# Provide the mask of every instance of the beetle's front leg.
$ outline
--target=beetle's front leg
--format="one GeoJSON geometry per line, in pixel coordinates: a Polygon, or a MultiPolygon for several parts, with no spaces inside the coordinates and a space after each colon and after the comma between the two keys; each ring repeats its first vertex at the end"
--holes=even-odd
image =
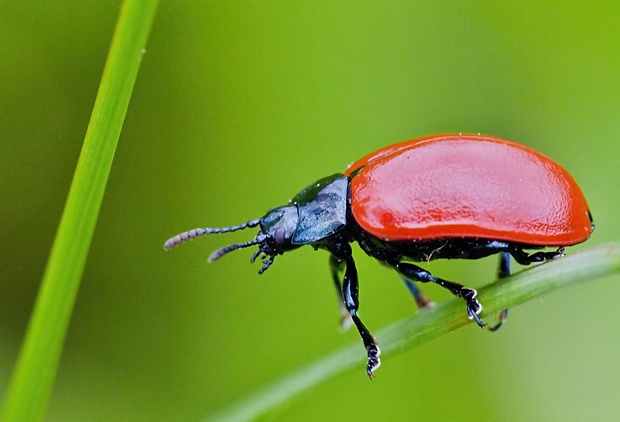
{"type": "Polygon", "coordinates": [[[359,303],[359,289],[358,276],[350,245],[347,243],[342,243],[330,249],[335,258],[343,261],[346,267],[342,287],[342,293],[344,304],[350,315],[352,320],[359,332],[367,352],[368,359],[366,370],[368,376],[372,379],[374,371],[380,366],[380,350],[374,337],[364,325],[358,315],[359,303]]]}
{"type": "Polygon", "coordinates": [[[380,366],[380,350],[377,344],[377,341],[367,328],[366,328],[357,314],[359,306],[358,292],[359,288],[357,272],[353,258],[350,255],[346,260],[346,269],[343,284],[343,293],[345,305],[350,314],[352,319],[356,326],[359,332],[368,355],[368,360],[366,370],[368,376],[372,379],[374,371],[380,366]]]}
{"type": "Polygon", "coordinates": [[[331,254],[329,260],[329,266],[331,275],[337,294],[341,318],[340,324],[342,329],[346,329],[350,327],[353,322],[350,314],[345,304],[342,287],[341,280],[342,275],[341,274],[345,266],[345,261],[338,258],[335,255],[331,254]]]}

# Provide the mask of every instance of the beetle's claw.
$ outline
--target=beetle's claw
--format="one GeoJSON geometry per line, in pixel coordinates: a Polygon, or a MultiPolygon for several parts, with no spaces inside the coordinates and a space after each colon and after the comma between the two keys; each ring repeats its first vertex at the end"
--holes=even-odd
{"type": "Polygon", "coordinates": [[[367,365],[366,370],[368,376],[372,381],[374,372],[381,364],[379,356],[381,352],[379,348],[375,343],[367,348],[368,356],[368,361],[367,365]]]}
{"type": "Polygon", "coordinates": [[[481,328],[484,328],[487,324],[482,321],[478,315],[483,310],[482,306],[479,301],[475,298],[477,295],[477,291],[474,289],[463,288],[462,292],[462,296],[465,300],[467,304],[467,311],[469,320],[473,319],[481,328]]]}
{"type": "MultiPolygon", "coordinates": [[[[470,306],[468,303],[468,315],[469,319],[473,319],[481,328],[484,328],[487,324],[482,321],[478,315],[478,313],[474,311],[470,306]]],[[[478,311],[479,313],[482,309],[481,305],[476,301],[476,303],[478,306],[478,311]]]]}
{"type": "Polygon", "coordinates": [[[555,259],[566,256],[565,255],[565,249],[564,247],[560,247],[556,250],[555,254],[552,259],[555,259]]]}
{"type": "Polygon", "coordinates": [[[494,332],[496,331],[506,322],[509,310],[505,309],[499,313],[497,323],[493,326],[489,326],[487,325],[486,327],[489,331],[494,332]]]}

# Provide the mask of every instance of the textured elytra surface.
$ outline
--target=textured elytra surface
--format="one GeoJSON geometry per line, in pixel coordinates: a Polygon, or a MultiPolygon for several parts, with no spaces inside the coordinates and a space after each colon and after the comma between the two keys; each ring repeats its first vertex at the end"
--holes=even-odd
{"type": "Polygon", "coordinates": [[[446,135],[403,142],[366,156],[349,167],[347,175],[364,166],[351,180],[352,213],[363,229],[380,238],[395,240],[416,239],[423,240],[456,237],[480,237],[538,245],[571,245],[587,240],[592,230],[587,203],[579,187],[567,171],[547,157],[527,147],[502,139],[477,135],[446,135]]]}

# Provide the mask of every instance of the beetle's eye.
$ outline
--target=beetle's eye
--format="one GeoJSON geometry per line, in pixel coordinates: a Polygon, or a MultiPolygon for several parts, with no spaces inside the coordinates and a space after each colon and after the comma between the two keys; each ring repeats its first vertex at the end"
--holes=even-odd
{"type": "Polygon", "coordinates": [[[283,228],[280,228],[276,229],[273,235],[273,239],[275,240],[277,244],[282,245],[285,243],[286,239],[285,233],[285,229],[283,228]]]}

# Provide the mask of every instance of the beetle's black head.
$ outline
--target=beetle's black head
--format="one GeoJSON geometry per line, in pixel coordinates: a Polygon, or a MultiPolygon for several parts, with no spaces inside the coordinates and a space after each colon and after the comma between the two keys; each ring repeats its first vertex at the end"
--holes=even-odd
{"type": "MultiPolygon", "coordinates": [[[[260,231],[255,238],[250,244],[257,244],[260,248],[252,255],[251,262],[254,263],[259,254],[264,264],[259,271],[260,275],[272,264],[275,257],[288,251],[295,249],[302,245],[294,244],[292,240],[297,229],[299,219],[297,209],[294,205],[290,205],[271,209],[264,217],[259,220],[260,231]]],[[[232,250],[237,249],[234,244],[214,252],[211,256],[210,260],[218,259],[219,257],[228,252],[228,248],[233,247],[232,250]]]]}
{"type": "Polygon", "coordinates": [[[259,226],[259,232],[253,240],[229,245],[217,250],[211,254],[209,261],[217,260],[229,252],[258,244],[259,249],[253,255],[251,259],[252,264],[260,256],[263,261],[263,265],[258,273],[263,273],[273,262],[276,256],[306,244],[318,244],[345,227],[346,221],[348,179],[340,174],[335,174],[312,184],[300,192],[288,205],[272,209],[261,219],[254,219],[240,225],[221,228],[199,228],[182,233],[167,240],[164,245],[164,249],[169,249],[187,240],[206,234],[225,233],[259,226]]]}

